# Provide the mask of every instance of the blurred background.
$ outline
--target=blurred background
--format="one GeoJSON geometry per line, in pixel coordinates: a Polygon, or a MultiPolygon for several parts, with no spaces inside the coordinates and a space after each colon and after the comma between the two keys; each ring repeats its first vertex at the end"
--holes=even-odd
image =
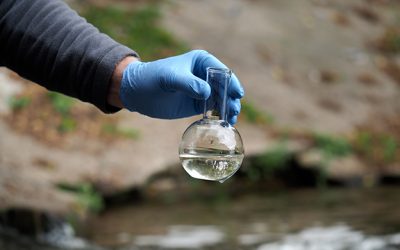
{"type": "Polygon", "coordinates": [[[400,249],[400,17],[400,2],[396,0],[170,0],[70,0],[66,2],[101,31],[138,52],[144,62],[183,53],[191,49],[205,49],[221,59],[240,79],[246,91],[237,127],[243,138],[246,156],[240,171],[223,184],[196,180],[189,177],[179,164],[178,145],[185,128],[200,117],[170,121],[158,120],[125,111],[106,116],[90,105],[54,92],[50,92],[4,68],[0,70],[0,249],[20,250],[25,249],[245,249],[269,250],[274,249],[385,250],[400,249]]]}

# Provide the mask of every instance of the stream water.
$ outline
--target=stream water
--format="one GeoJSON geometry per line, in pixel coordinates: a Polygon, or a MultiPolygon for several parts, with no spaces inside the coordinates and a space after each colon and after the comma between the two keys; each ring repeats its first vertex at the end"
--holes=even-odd
{"type": "MultiPolygon", "coordinates": [[[[87,236],[90,242],[105,249],[128,250],[179,249],[282,250],[391,250],[400,249],[400,201],[399,188],[392,187],[375,189],[331,189],[324,191],[312,190],[282,191],[278,193],[267,193],[260,195],[247,195],[232,199],[224,197],[202,201],[171,203],[149,202],[128,206],[112,208],[89,222],[87,236]]],[[[11,250],[34,249],[44,249],[48,250],[65,249],[61,247],[37,246],[22,238],[10,240],[3,236],[0,240],[0,249],[11,250]]],[[[86,244],[69,245],[69,248],[94,250],[99,248],[86,244]]]]}
{"type": "Polygon", "coordinates": [[[385,250],[400,249],[400,188],[381,188],[368,190],[352,189],[330,189],[325,191],[311,190],[304,190],[275,193],[268,193],[261,195],[247,195],[235,199],[221,198],[215,200],[166,205],[146,204],[136,206],[116,208],[109,211],[94,220],[90,226],[89,238],[94,242],[101,245],[126,249],[208,249],[305,250],[348,250],[352,249],[361,250],[385,250]]]}

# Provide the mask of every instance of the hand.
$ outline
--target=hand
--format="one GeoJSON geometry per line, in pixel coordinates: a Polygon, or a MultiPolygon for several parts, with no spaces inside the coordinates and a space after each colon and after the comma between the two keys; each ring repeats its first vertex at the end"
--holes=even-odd
{"type": "MultiPolygon", "coordinates": [[[[192,116],[203,113],[204,102],[210,95],[211,89],[209,85],[206,81],[206,69],[209,67],[227,67],[216,58],[204,50],[195,50],[185,54],[151,62],[145,62],[135,61],[130,63],[123,72],[119,96],[124,107],[131,111],[135,111],[154,118],[172,119],[192,116]]],[[[244,92],[238,79],[233,75],[228,91],[228,122],[232,124],[236,123],[238,115],[240,111],[240,100],[243,96],[244,92]]]]}

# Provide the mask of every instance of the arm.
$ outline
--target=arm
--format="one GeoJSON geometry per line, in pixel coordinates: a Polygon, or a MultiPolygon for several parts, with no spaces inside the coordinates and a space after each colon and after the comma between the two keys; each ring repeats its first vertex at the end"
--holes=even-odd
{"type": "MultiPolygon", "coordinates": [[[[192,51],[182,55],[144,63],[138,61],[136,53],[101,33],[60,0],[0,0],[0,65],[5,65],[22,76],[38,83],[49,89],[63,93],[93,104],[106,113],[114,112],[124,107],[131,111],[157,118],[172,119],[186,117],[202,113],[204,101],[210,96],[210,88],[206,81],[205,71],[207,67],[227,67],[213,56],[205,51],[192,51]]],[[[243,96],[244,92],[238,79],[234,75],[228,91],[229,98],[228,103],[229,122],[235,123],[240,110],[240,100],[243,96]]]]}
{"type": "MultiPolygon", "coordinates": [[[[134,51],[116,42],[107,36],[101,33],[72,10],[63,2],[59,0],[1,0],[0,5],[0,64],[6,66],[26,78],[36,82],[51,90],[57,91],[77,98],[83,101],[92,103],[105,112],[117,111],[121,106],[113,95],[109,95],[110,83],[115,81],[113,74],[117,75],[126,61],[138,56],[134,51]],[[107,100],[114,106],[109,105],[107,100]]],[[[114,88],[110,88],[112,94],[114,88]]]]}

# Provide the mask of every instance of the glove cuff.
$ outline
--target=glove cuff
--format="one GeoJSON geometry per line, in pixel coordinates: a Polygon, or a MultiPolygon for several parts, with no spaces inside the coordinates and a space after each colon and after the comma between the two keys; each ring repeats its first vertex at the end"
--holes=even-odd
{"type": "Polygon", "coordinates": [[[135,103],[135,99],[132,95],[134,92],[135,87],[136,83],[135,79],[136,79],[139,72],[139,69],[143,63],[144,62],[139,61],[130,62],[123,72],[120,88],[119,96],[122,103],[125,108],[132,112],[136,111],[134,103],[135,103]]]}

